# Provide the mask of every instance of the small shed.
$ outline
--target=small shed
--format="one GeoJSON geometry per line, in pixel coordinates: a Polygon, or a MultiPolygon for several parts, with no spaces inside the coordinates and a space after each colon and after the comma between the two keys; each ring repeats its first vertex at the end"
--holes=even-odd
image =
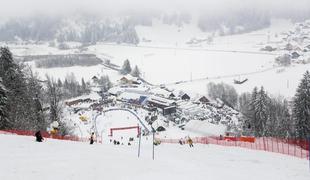
{"type": "Polygon", "coordinates": [[[98,82],[98,80],[99,80],[97,76],[93,76],[92,78],[93,82],[98,82]]]}
{"type": "Polygon", "coordinates": [[[175,98],[176,96],[175,97],[174,93],[170,93],[168,97],[171,99],[175,98]]]}
{"type": "Polygon", "coordinates": [[[198,101],[202,103],[202,104],[206,104],[210,102],[210,101],[207,97],[203,96],[199,98],[198,101]]]}
{"type": "Polygon", "coordinates": [[[291,55],[292,59],[296,59],[301,56],[300,55],[300,54],[295,51],[295,53],[294,51],[291,55]]]}
{"type": "Polygon", "coordinates": [[[188,94],[184,93],[181,97],[182,100],[190,100],[190,96],[188,94]]]}
{"type": "Polygon", "coordinates": [[[132,82],[124,76],[120,79],[120,84],[131,84],[132,82]]]}

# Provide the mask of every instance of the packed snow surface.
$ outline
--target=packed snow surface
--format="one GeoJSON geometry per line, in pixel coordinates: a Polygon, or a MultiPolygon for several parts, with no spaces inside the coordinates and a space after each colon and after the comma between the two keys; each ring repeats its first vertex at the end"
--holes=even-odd
{"type": "Polygon", "coordinates": [[[146,141],[145,137],[142,138],[141,154],[140,158],[137,157],[138,151],[138,145],[129,146],[123,145],[116,146],[111,144],[98,144],[90,145],[87,143],[55,140],[49,139],[41,143],[34,142],[34,137],[28,137],[9,135],[0,135],[0,179],[7,180],[43,179],[50,180],[58,179],[75,180],[83,180],[87,179],[98,180],[106,179],[113,180],[124,180],[128,179],[143,180],[173,179],[186,180],[190,179],[201,180],[211,179],[214,180],[225,180],[229,179],[244,180],[252,179],[253,180],[271,179],[292,180],[308,180],[310,177],[309,169],[307,160],[300,159],[283,155],[258,151],[249,150],[240,148],[224,147],[213,145],[202,145],[194,144],[195,148],[190,148],[186,145],[164,144],[155,147],[155,160],[152,160],[152,148],[150,141],[146,141]]]}

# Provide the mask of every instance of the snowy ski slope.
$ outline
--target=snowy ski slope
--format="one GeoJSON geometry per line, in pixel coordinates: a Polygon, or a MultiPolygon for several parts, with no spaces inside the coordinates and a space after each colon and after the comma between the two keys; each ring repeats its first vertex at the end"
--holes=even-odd
{"type": "Polygon", "coordinates": [[[34,141],[34,137],[28,137],[9,135],[0,135],[0,157],[1,161],[0,166],[0,179],[7,180],[18,180],[39,179],[52,180],[56,179],[77,180],[83,180],[87,179],[98,180],[106,179],[113,180],[144,180],[173,179],[186,180],[190,179],[201,180],[209,179],[216,180],[225,180],[229,179],[244,180],[278,179],[285,180],[308,180],[310,177],[309,169],[307,160],[295,158],[278,154],[235,148],[224,147],[212,145],[201,145],[195,144],[193,149],[186,146],[164,144],[155,147],[155,161],[152,160],[152,153],[151,144],[144,138],[142,139],[141,158],[137,157],[138,145],[128,146],[115,146],[111,144],[95,144],[91,146],[87,143],[64,141],[48,139],[42,143],[38,143],[34,141]]]}

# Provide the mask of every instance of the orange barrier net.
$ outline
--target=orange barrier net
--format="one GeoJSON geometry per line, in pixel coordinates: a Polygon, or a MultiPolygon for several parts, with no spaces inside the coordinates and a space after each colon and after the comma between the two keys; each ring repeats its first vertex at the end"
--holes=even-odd
{"type": "MultiPolygon", "coordinates": [[[[305,140],[297,139],[286,139],[267,137],[253,138],[255,137],[217,137],[197,137],[192,139],[194,143],[205,144],[212,144],[224,146],[228,146],[245,148],[249,149],[266,151],[271,152],[284,154],[301,158],[305,158],[309,159],[309,141],[305,140]]],[[[179,143],[179,139],[165,139],[157,138],[155,139],[164,143],[179,143]]]]}

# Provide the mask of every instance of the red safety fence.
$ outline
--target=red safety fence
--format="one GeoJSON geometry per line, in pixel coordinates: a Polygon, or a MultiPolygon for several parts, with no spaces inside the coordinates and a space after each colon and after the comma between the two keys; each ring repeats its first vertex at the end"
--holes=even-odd
{"type": "MultiPolygon", "coordinates": [[[[41,131],[41,135],[45,138],[48,138],[62,140],[79,141],[84,142],[89,140],[85,138],[81,138],[76,136],[68,136],[54,135],[49,133],[45,131],[41,131]]],[[[0,134],[12,134],[16,135],[31,136],[35,136],[35,131],[19,130],[3,130],[5,131],[0,131],[0,134]]]]}
{"type": "MultiPolygon", "coordinates": [[[[254,138],[252,137],[219,137],[200,137],[192,138],[193,142],[203,144],[212,144],[224,146],[240,147],[249,149],[266,151],[271,152],[284,154],[300,158],[305,158],[309,159],[309,141],[305,140],[295,139],[286,139],[267,137],[254,138]]],[[[82,138],[75,136],[67,136],[53,135],[45,131],[41,131],[42,136],[45,138],[49,138],[61,140],[79,141],[84,142],[89,140],[86,138],[82,138]]],[[[0,134],[11,134],[27,136],[34,136],[36,131],[16,130],[6,130],[4,131],[0,131],[0,134]]],[[[179,139],[165,139],[155,138],[163,143],[179,143],[179,139]]]]}
{"type": "MultiPolygon", "coordinates": [[[[309,141],[305,140],[291,139],[286,139],[267,137],[254,138],[252,137],[239,137],[241,138],[233,137],[197,137],[192,139],[194,143],[207,144],[212,144],[224,146],[228,146],[245,148],[249,149],[266,151],[271,152],[284,154],[300,158],[305,158],[309,159],[309,141]]],[[[155,138],[163,143],[179,143],[179,139],[165,139],[155,138]]]]}

